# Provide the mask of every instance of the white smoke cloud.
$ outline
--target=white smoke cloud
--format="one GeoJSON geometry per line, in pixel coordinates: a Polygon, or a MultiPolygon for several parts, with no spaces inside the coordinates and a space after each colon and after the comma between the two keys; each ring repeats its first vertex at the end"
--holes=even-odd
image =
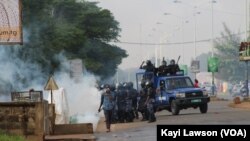
{"type": "Polygon", "coordinates": [[[100,93],[96,87],[97,83],[96,83],[99,78],[90,73],[85,70],[83,74],[78,76],[80,77],[76,80],[71,78],[70,75],[70,62],[61,54],[57,56],[61,61],[63,65],[62,66],[63,70],[61,72],[54,74],[54,78],[58,86],[64,88],[66,94],[66,98],[68,102],[69,112],[69,116],[73,116],[77,118],[77,122],[80,123],[93,123],[94,129],[96,129],[98,121],[99,121],[99,117],[97,113],[99,107],[100,101],[100,93]]]}
{"type": "MultiPolygon", "coordinates": [[[[32,87],[38,89],[40,89],[44,87],[40,85],[43,79],[39,67],[35,64],[31,64],[27,61],[23,61],[17,58],[14,54],[10,54],[9,51],[6,50],[10,48],[11,47],[5,46],[0,48],[0,64],[1,68],[0,75],[0,95],[7,95],[7,100],[5,97],[4,100],[9,101],[10,99],[10,91],[23,91],[27,90],[32,87]],[[24,80],[28,82],[28,85],[23,85],[26,84],[19,81],[20,80],[24,80]]],[[[17,47],[12,47],[15,49],[20,49],[17,47]]],[[[3,101],[3,98],[0,98],[0,101],[3,101]]]]}
{"type": "MultiPolygon", "coordinates": [[[[64,88],[68,102],[69,110],[69,116],[79,115],[79,119],[78,122],[85,123],[89,123],[89,122],[93,123],[95,129],[99,119],[97,112],[99,106],[100,100],[100,93],[96,87],[96,83],[99,78],[90,73],[85,70],[83,74],[79,78],[80,81],[76,82],[75,80],[70,77],[70,66],[69,62],[63,54],[62,52],[54,57],[64,64],[62,66],[60,72],[55,72],[54,77],[56,82],[59,87],[64,88]]],[[[44,98],[48,100],[48,95],[49,91],[44,91],[43,90],[46,82],[44,82],[44,76],[41,72],[38,66],[27,61],[23,61],[17,58],[13,55],[8,53],[5,48],[0,48],[0,64],[1,68],[0,75],[0,83],[8,83],[12,85],[11,91],[27,91],[32,88],[35,90],[42,90],[44,95],[44,98]],[[18,80],[17,76],[24,78],[29,82],[28,85],[23,85],[23,83],[18,80]]],[[[6,93],[0,93],[0,101],[3,102],[10,101],[10,92],[6,93]]],[[[9,89],[0,85],[0,92],[3,89],[9,89]]],[[[15,49],[19,49],[18,47],[14,47],[15,49]]],[[[45,79],[49,79],[48,75],[45,79]]]]}

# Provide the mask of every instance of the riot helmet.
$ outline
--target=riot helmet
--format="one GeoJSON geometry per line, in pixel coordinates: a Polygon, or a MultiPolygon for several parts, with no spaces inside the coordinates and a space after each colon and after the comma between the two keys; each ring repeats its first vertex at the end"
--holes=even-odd
{"type": "Polygon", "coordinates": [[[162,66],[166,66],[167,64],[167,63],[164,59],[162,62],[162,66]]]}
{"type": "Polygon", "coordinates": [[[151,65],[152,64],[150,60],[147,60],[146,63],[147,65],[151,65]]]}
{"type": "Polygon", "coordinates": [[[170,62],[170,65],[175,65],[175,60],[173,58],[170,62]]]}
{"type": "Polygon", "coordinates": [[[128,86],[128,82],[124,82],[123,85],[124,88],[128,88],[129,84],[128,86]]]}
{"type": "Polygon", "coordinates": [[[100,90],[102,90],[106,87],[105,86],[103,83],[100,87],[100,90]]]}
{"type": "Polygon", "coordinates": [[[118,89],[122,88],[122,84],[120,83],[116,83],[116,87],[115,85],[116,89],[118,89]]]}
{"type": "Polygon", "coordinates": [[[147,88],[152,87],[153,87],[153,85],[152,81],[148,80],[147,80],[145,84],[147,88]]]}
{"type": "Polygon", "coordinates": [[[133,82],[128,82],[129,87],[132,88],[133,88],[133,82]]]}

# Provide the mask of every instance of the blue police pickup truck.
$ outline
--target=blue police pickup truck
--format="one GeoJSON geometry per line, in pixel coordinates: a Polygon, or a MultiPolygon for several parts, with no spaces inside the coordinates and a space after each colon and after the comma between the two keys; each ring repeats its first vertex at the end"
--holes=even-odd
{"type": "Polygon", "coordinates": [[[136,78],[137,90],[140,91],[142,90],[141,83],[145,82],[145,80],[149,80],[153,82],[154,87],[156,91],[155,98],[154,107],[155,111],[166,110],[170,111],[174,115],[178,115],[180,111],[180,110],[190,108],[199,108],[200,112],[202,113],[206,113],[208,109],[208,103],[210,100],[210,98],[205,90],[201,88],[195,88],[192,81],[191,81],[190,77],[186,76],[185,76],[183,71],[179,71],[174,75],[159,76],[155,76],[153,72],[146,72],[143,70],[141,70],[136,73],[136,78]]]}

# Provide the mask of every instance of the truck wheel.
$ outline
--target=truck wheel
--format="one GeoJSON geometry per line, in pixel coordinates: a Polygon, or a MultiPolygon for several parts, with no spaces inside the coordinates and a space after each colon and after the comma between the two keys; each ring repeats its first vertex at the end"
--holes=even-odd
{"type": "Polygon", "coordinates": [[[171,103],[171,107],[172,115],[178,115],[180,110],[178,106],[179,105],[177,105],[175,100],[172,100],[171,103]]]}
{"type": "Polygon", "coordinates": [[[169,108],[166,108],[167,111],[172,112],[171,107],[167,107],[169,108]]]}
{"type": "Polygon", "coordinates": [[[201,114],[202,113],[207,113],[208,105],[206,102],[205,104],[203,104],[199,106],[201,114]]]}

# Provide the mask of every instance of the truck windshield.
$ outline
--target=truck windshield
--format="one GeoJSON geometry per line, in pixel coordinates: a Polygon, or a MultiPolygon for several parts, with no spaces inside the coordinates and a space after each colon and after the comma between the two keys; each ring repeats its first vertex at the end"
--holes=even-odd
{"type": "Polygon", "coordinates": [[[190,78],[186,77],[181,77],[183,78],[170,78],[166,79],[167,89],[170,90],[181,88],[189,88],[194,87],[192,82],[191,82],[190,78]]]}

